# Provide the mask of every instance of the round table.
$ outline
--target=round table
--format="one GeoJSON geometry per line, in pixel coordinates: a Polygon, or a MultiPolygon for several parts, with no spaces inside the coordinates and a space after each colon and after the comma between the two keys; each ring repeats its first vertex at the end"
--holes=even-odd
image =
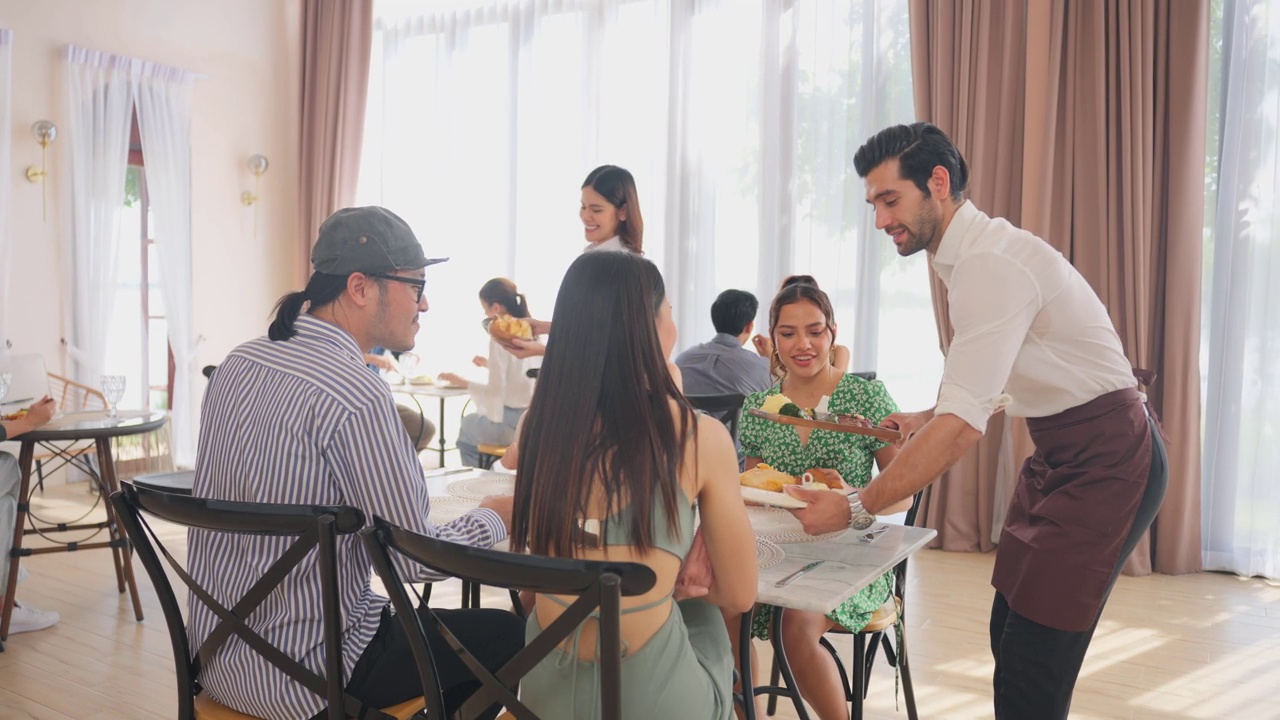
{"type": "Polygon", "coordinates": [[[8,581],[0,623],[0,641],[7,639],[16,589],[20,558],[30,555],[109,547],[113,555],[119,593],[129,589],[137,621],[144,618],[132,568],[128,543],[117,523],[110,502],[106,501],[110,494],[119,490],[111,447],[112,438],[142,434],[162,428],[168,415],[160,411],[118,411],[114,417],[103,410],[69,413],[56,417],[43,427],[13,439],[21,444],[19,459],[21,482],[8,581]],[[103,522],[92,522],[36,527],[34,519],[28,521],[31,486],[30,480],[35,447],[39,445],[63,460],[64,464],[74,462],[84,450],[73,446],[84,441],[93,441],[98,459],[97,471],[82,462],[78,465],[97,483],[104,503],[107,519],[103,522]],[[81,530],[99,530],[108,529],[109,541],[72,543],[58,547],[23,549],[23,538],[27,534],[81,530]]]}

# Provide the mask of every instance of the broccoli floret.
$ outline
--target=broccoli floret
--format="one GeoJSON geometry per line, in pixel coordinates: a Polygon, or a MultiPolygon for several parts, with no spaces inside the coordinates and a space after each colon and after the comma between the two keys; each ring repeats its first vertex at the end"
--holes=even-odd
{"type": "Polygon", "coordinates": [[[794,403],[787,403],[779,409],[778,414],[798,418],[805,418],[804,410],[794,403]]]}

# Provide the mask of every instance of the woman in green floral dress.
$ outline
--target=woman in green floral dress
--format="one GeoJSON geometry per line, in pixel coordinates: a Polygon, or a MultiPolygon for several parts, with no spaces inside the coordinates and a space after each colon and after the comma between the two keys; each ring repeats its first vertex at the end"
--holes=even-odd
{"type": "MultiPolygon", "coordinates": [[[[770,330],[774,351],[770,359],[780,383],[766,391],[747,396],[744,409],[760,408],[766,398],[781,392],[801,407],[814,408],[826,395],[830,412],[861,415],[876,423],[898,409],[882,383],[839,372],[833,367],[832,354],[836,331],[831,303],[825,293],[811,284],[798,284],[785,287],[774,300],[770,312],[770,330]]],[[[748,470],[762,461],[783,473],[798,476],[808,471],[861,488],[870,482],[873,459],[882,469],[897,454],[897,448],[873,437],[775,423],[744,413],[739,432],[748,470]]],[[[801,695],[822,719],[847,718],[846,700],[835,662],[819,643],[822,635],[839,625],[857,633],[890,595],[892,574],[886,574],[826,615],[788,609],[781,636],[801,695]]],[[[753,637],[767,640],[773,608],[763,604],[757,608],[753,626],[753,637]]],[[[740,616],[725,614],[730,636],[736,642],[740,616]]],[[[889,508],[885,514],[907,510],[909,500],[900,507],[889,508]]]]}

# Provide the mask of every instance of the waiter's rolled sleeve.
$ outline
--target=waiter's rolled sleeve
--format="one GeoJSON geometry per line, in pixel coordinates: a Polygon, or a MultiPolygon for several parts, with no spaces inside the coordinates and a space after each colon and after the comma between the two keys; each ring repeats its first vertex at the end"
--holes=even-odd
{"type": "Polygon", "coordinates": [[[934,415],[950,414],[956,416],[974,428],[980,433],[984,432],[990,416],[1008,404],[1009,396],[1005,394],[980,399],[972,397],[961,388],[944,385],[940,388],[938,401],[934,411],[934,415]]]}
{"type": "Polygon", "coordinates": [[[948,296],[949,314],[955,334],[948,350],[935,414],[953,414],[983,433],[990,416],[1009,403],[1010,399],[1004,392],[1013,364],[1026,338],[1029,328],[1043,304],[1038,285],[1029,271],[1016,261],[998,253],[988,252],[971,255],[955,267],[948,296]]]}

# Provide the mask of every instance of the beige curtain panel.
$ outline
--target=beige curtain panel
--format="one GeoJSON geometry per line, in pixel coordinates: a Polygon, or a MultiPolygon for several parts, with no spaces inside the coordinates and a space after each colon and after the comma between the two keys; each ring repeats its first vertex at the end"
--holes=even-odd
{"type": "Polygon", "coordinates": [[[320,225],[333,212],[354,202],[359,171],[373,34],[373,0],[302,0],[303,38],[303,75],[301,123],[298,267],[303,284],[311,272],[310,253],[320,225]]]}
{"type": "MultiPolygon", "coordinates": [[[[1200,570],[1199,314],[1209,16],[1207,0],[1121,0],[1117,2],[966,0],[912,0],[910,10],[917,117],[937,124],[953,138],[971,164],[971,199],[981,208],[1040,235],[1064,253],[1092,285],[1107,306],[1133,365],[1154,370],[1159,378],[1148,391],[1169,437],[1170,485],[1161,514],[1125,568],[1129,574],[1194,572],[1200,570]]],[[[1021,421],[995,417],[982,442],[929,491],[922,518],[939,532],[938,544],[947,549],[989,549],[992,516],[1002,516],[1014,473],[1032,450],[1021,421]]],[[[949,337],[943,296],[935,281],[935,304],[943,347],[949,337]]]]}

